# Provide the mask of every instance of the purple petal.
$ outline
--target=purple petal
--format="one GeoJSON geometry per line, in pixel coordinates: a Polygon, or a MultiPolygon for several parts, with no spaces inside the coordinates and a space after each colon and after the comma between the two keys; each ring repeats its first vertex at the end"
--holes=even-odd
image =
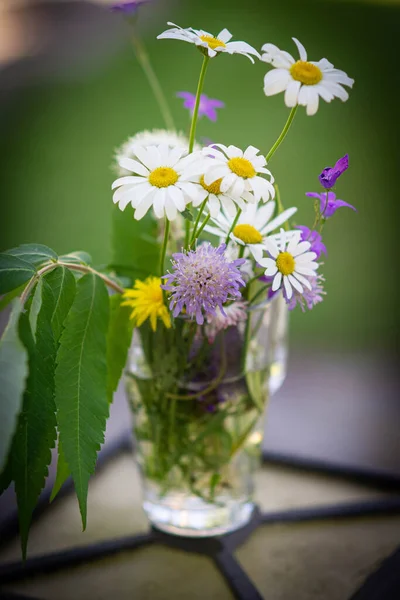
{"type": "Polygon", "coordinates": [[[333,168],[329,167],[325,168],[319,176],[319,180],[321,184],[325,189],[329,189],[333,187],[340,176],[348,169],[349,163],[349,158],[347,153],[346,155],[338,160],[333,168]]]}

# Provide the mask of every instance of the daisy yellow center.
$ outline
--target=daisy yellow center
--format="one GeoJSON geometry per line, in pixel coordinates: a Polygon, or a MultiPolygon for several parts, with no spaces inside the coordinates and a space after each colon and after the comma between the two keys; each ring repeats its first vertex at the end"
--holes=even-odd
{"type": "Polygon", "coordinates": [[[231,171],[238,176],[246,179],[254,177],[257,174],[251,162],[245,158],[239,157],[234,157],[229,160],[227,164],[231,171]]]}
{"type": "Polygon", "coordinates": [[[289,275],[293,273],[295,269],[295,260],[293,256],[288,252],[280,252],[276,260],[276,265],[279,271],[285,276],[289,275]]]}
{"type": "Polygon", "coordinates": [[[220,188],[222,180],[222,178],[218,179],[209,185],[208,186],[205,182],[203,174],[200,179],[200,183],[203,188],[209,193],[217,195],[221,193],[221,189],[220,188]]]}
{"type": "Polygon", "coordinates": [[[179,177],[178,173],[173,169],[169,167],[158,167],[150,173],[148,180],[151,185],[160,188],[168,187],[175,184],[178,181],[179,177]]]}
{"type": "Polygon", "coordinates": [[[241,240],[246,244],[256,244],[262,242],[262,236],[258,230],[253,226],[249,224],[239,224],[233,229],[233,233],[235,237],[239,238],[241,240]]]}
{"type": "Polygon", "coordinates": [[[219,47],[226,47],[225,43],[219,39],[212,36],[206,35],[201,35],[200,38],[203,42],[207,43],[208,47],[214,50],[219,47]]]}
{"type": "Polygon", "coordinates": [[[293,79],[300,82],[305,85],[315,85],[319,83],[322,79],[322,73],[319,67],[307,61],[299,60],[289,69],[293,79]]]}

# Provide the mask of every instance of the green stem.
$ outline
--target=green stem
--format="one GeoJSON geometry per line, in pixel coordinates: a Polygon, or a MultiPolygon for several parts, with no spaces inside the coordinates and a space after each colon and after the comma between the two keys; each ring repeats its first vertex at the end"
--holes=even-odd
{"type": "Polygon", "coordinates": [[[55,262],[45,266],[34,275],[28,283],[21,296],[21,301],[23,305],[29,296],[33,288],[42,276],[60,266],[83,273],[93,273],[102,279],[108,287],[120,294],[123,294],[125,290],[115,282],[103,274],[95,270],[89,266],[83,265],[72,264],[65,262],[55,262]]]}
{"type": "Polygon", "coordinates": [[[254,295],[249,301],[249,306],[255,302],[270,286],[270,284],[267,284],[264,286],[256,293],[254,295]]]}
{"type": "Polygon", "coordinates": [[[198,238],[204,229],[210,219],[210,214],[208,214],[203,222],[201,226],[197,232],[196,237],[195,239],[192,239],[192,241],[190,244],[189,248],[193,245],[194,241],[198,238]]]}
{"type": "Polygon", "coordinates": [[[228,244],[230,237],[230,235],[234,229],[238,221],[241,214],[242,210],[243,209],[239,208],[237,209],[237,213],[233,222],[226,238],[225,243],[228,244]]]}
{"type": "Polygon", "coordinates": [[[162,88],[155,72],[152,66],[147,52],[142,41],[135,33],[132,37],[132,41],[137,59],[143,70],[157,102],[167,129],[175,129],[175,124],[162,88]]]}
{"type": "Polygon", "coordinates": [[[297,111],[298,105],[292,108],[286,123],[281,133],[276,141],[266,156],[267,163],[271,158],[278,148],[283,141],[288,132],[297,111]]]}
{"type": "Polygon", "coordinates": [[[198,116],[201,95],[204,84],[205,77],[209,61],[208,55],[204,55],[203,61],[200,73],[196,95],[196,99],[191,124],[189,140],[189,155],[193,150],[194,145],[198,116]]]}
{"type": "Polygon", "coordinates": [[[203,201],[203,202],[200,207],[194,226],[192,236],[190,243],[190,245],[191,247],[196,237],[196,231],[203,211],[206,205],[208,197],[203,201]]]}
{"type": "Polygon", "coordinates": [[[160,269],[159,267],[160,276],[161,278],[164,274],[164,266],[166,253],[167,249],[169,233],[170,229],[170,222],[166,216],[165,219],[165,227],[164,238],[160,256],[160,269]]]}
{"type": "Polygon", "coordinates": [[[245,249],[245,246],[243,245],[241,245],[239,250],[238,257],[239,259],[243,258],[245,249]]]}
{"type": "MultiPolygon", "coordinates": [[[[277,184],[273,184],[276,192],[276,197],[278,210],[278,214],[280,214],[284,212],[284,207],[282,202],[279,188],[277,184]]],[[[284,224],[285,231],[289,231],[290,228],[287,220],[284,224]]]]}

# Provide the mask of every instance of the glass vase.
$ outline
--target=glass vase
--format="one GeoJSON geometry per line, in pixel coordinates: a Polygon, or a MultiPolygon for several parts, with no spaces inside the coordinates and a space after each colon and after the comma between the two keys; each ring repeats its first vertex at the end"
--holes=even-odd
{"type": "Polygon", "coordinates": [[[281,385],[286,374],[287,333],[288,311],[282,297],[278,296],[249,310],[246,320],[219,332],[212,340],[206,335],[208,326],[199,327],[194,323],[179,319],[174,331],[164,329],[149,336],[142,328],[135,331],[126,374],[128,400],[133,411],[135,450],[142,478],[143,507],[151,523],[162,531],[183,536],[200,537],[219,535],[239,528],[249,521],[253,510],[254,474],[259,464],[263,436],[265,407],[269,398],[281,385]],[[186,326],[191,337],[184,352],[174,340],[183,337],[186,326]]]}

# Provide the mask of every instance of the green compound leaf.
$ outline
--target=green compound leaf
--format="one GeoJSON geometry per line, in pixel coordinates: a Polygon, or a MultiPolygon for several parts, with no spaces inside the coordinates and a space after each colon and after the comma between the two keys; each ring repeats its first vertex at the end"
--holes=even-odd
{"type": "Polygon", "coordinates": [[[28,375],[28,354],[18,335],[18,322],[22,309],[22,305],[19,299],[15,299],[13,303],[11,315],[7,326],[0,342],[0,473],[5,466],[8,453],[17,424],[18,416],[22,408],[22,402],[26,379],[28,375]]]}
{"type": "Polygon", "coordinates": [[[45,262],[50,261],[57,261],[58,257],[56,253],[50,248],[44,245],[38,244],[23,244],[6,252],[5,253],[19,258],[29,263],[34,266],[37,266],[45,262]]]}
{"type": "Polygon", "coordinates": [[[99,277],[91,273],[78,280],[76,296],[65,323],[65,328],[61,336],[55,377],[57,414],[59,434],[66,460],[72,475],[79,503],[84,530],[86,525],[88,482],[95,469],[97,453],[104,440],[104,435],[109,409],[107,397],[107,339],[109,316],[109,299],[105,285],[99,277]]]}
{"type": "Polygon", "coordinates": [[[110,297],[110,317],[107,340],[107,366],[108,370],[107,391],[108,399],[111,404],[113,399],[113,395],[116,390],[127,360],[128,352],[131,343],[133,331],[133,321],[130,317],[131,313],[131,309],[126,306],[121,306],[122,297],[119,293],[110,297]]]}
{"type": "Polygon", "coordinates": [[[54,393],[54,379],[56,348],[51,323],[55,308],[55,301],[53,291],[47,280],[43,279],[41,289],[41,305],[37,317],[36,340],[33,335],[29,313],[21,314],[19,329],[20,337],[29,353],[29,372],[22,410],[12,448],[13,467],[12,467],[18,506],[22,552],[25,558],[29,529],[33,511],[48,474],[48,466],[51,461],[51,450],[54,446],[56,437],[56,423],[54,393]]]}
{"type": "Polygon", "coordinates": [[[59,492],[62,486],[67,479],[70,475],[70,471],[68,465],[66,461],[61,442],[59,440],[58,447],[58,454],[57,471],[55,483],[54,483],[50,499],[50,502],[52,502],[59,492]]]}
{"type": "Polygon", "coordinates": [[[0,294],[4,294],[11,291],[25,283],[36,273],[35,268],[28,262],[10,254],[4,253],[0,253],[0,294]]]}

